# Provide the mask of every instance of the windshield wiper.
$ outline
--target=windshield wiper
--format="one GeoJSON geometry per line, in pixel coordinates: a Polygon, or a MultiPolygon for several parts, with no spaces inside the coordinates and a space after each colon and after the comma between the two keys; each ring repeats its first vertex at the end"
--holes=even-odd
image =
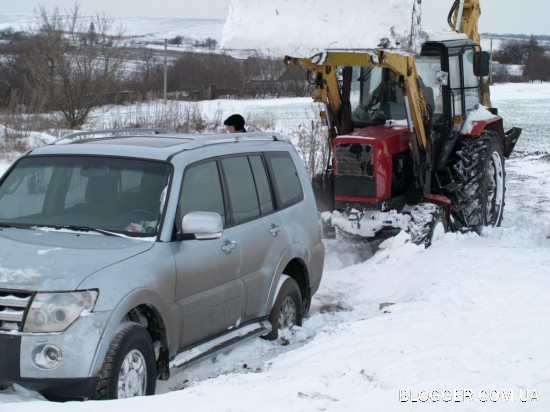
{"type": "Polygon", "coordinates": [[[18,223],[14,223],[0,222],[0,228],[16,228],[20,229],[24,228],[28,228],[29,227],[25,224],[18,223]]]}
{"type": "Polygon", "coordinates": [[[50,225],[52,226],[44,225],[40,225],[43,227],[52,227],[57,230],[61,230],[63,229],[75,231],[88,232],[94,232],[102,234],[108,236],[124,236],[120,234],[119,234],[109,231],[101,229],[84,226],[72,225],[50,225]]]}

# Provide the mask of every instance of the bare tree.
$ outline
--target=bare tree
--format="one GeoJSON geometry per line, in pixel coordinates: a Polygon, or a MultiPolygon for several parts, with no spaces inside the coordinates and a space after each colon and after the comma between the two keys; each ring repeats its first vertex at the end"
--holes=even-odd
{"type": "Polygon", "coordinates": [[[32,90],[36,98],[44,99],[44,106],[51,110],[58,110],[62,112],[69,128],[78,128],[84,123],[91,109],[104,103],[106,95],[112,92],[122,73],[124,48],[121,47],[122,35],[120,30],[113,34],[113,22],[105,15],[98,14],[90,18],[85,18],[80,14],[79,6],[75,5],[68,15],[62,15],[57,7],[51,13],[44,7],[40,8],[38,14],[40,24],[34,36],[27,43],[20,57],[25,64],[24,81],[27,90],[32,90]]]}
{"type": "Polygon", "coordinates": [[[526,46],[525,41],[512,39],[503,41],[499,49],[494,53],[494,59],[502,64],[524,64],[526,59],[526,46]]]}

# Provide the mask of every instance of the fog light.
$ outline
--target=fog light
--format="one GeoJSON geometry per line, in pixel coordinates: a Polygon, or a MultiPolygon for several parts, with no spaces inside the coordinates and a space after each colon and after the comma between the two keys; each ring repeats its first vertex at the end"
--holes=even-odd
{"type": "Polygon", "coordinates": [[[62,359],[62,354],[61,350],[57,347],[53,345],[41,345],[33,350],[33,360],[36,365],[41,368],[46,369],[54,369],[61,363],[62,359]]]}

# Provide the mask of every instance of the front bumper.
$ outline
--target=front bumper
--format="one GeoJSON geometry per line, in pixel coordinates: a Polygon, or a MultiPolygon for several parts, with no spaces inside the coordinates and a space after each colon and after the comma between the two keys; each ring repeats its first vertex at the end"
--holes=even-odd
{"type": "Polygon", "coordinates": [[[53,394],[61,396],[87,397],[91,394],[97,380],[96,375],[103,362],[102,356],[98,354],[102,335],[108,320],[109,313],[103,312],[82,316],[65,331],[60,333],[0,333],[0,381],[16,383],[31,390],[35,390],[45,394],[53,394]],[[49,363],[44,361],[44,349],[48,347],[56,348],[60,354],[60,359],[58,363],[49,363]]]}

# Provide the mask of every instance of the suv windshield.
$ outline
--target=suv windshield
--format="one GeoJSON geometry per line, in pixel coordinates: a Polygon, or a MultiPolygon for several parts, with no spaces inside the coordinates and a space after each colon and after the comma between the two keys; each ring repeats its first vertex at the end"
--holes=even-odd
{"type": "Polygon", "coordinates": [[[170,169],[168,164],[159,162],[112,157],[58,156],[37,156],[22,158],[4,179],[0,186],[0,225],[9,225],[29,227],[51,227],[61,229],[88,231],[105,231],[134,236],[156,236],[164,201],[165,192],[170,169]]]}

